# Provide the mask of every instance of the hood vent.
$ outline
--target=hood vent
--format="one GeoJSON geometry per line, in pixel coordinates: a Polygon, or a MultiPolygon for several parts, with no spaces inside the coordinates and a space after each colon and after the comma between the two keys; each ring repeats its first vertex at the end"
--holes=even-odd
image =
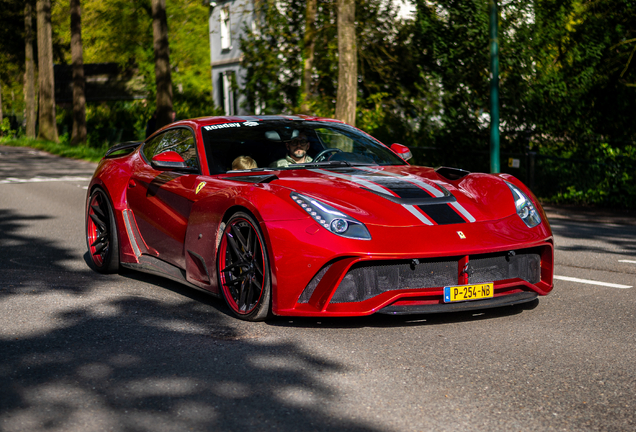
{"type": "Polygon", "coordinates": [[[438,197],[423,196],[419,197],[412,198],[408,197],[406,198],[396,197],[387,193],[383,193],[366,188],[363,187],[362,189],[375,194],[395,203],[402,205],[409,205],[413,206],[426,205],[433,205],[446,204],[456,202],[456,198],[446,190],[444,188],[444,196],[438,197]]]}
{"type": "Polygon", "coordinates": [[[462,169],[447,167],[440,167],[435,170],[437,174],[447,179],[452,180],[458,180],[470,174],[470,172],[462,169]]]}

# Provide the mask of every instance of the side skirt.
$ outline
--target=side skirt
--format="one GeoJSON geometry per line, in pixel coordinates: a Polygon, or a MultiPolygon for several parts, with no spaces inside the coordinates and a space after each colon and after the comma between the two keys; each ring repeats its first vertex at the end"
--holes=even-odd
{"type": "Polygon", "coordinates": [[[139,263],[126,263],[122,262],[120,266],[130,269],[166,278],[214,296],[220,299],[220,294],[213,292],[197,286],[191,283],[186,280],[185,271],[173,265],[154,257],[147,255],[141,255],[139,258],[139,263]]]}

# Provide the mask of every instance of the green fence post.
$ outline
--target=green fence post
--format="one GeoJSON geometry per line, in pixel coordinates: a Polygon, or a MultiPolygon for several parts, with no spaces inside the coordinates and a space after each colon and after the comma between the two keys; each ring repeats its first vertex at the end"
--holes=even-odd
{"type": "Polygon", "coordinates": [[[499,127],[499,98],[498,94],[499,88],[498,71],[499,67],[498,54],[498,13],[496,0],[490,0],[490,46],[491,66],[490,101],[491,105],[490,109],[491,123],[490,154],[490,165],[491,173],[500,173],[500,150],[499,127]]]}

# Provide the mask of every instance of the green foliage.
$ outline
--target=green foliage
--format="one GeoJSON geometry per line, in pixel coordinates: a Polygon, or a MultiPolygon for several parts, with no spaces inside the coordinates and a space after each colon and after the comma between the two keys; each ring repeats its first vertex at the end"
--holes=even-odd
{"type": "MultiPolygon", "coordinates": [[[[144,101],[137,101],[115,101],[107,103],[88,103],[86,107],[87,125],[87,146],[99,148],[107,147],[118,142],[140,140],[145,138],[146,121],[153,113],[144,101]]],[[[57,114],[58,127],[62,136],[69,135],[72,128],[72,108],[58,109],[57,114]]]]}
{"type": "MultiPolygon", "coordinates": [[[[636,207],[634,173],[636,169],[636,0],[499,0],[501,159],[512,156],[523,159],[515,174],[528,181],[527,151],[537,152],[534,189],[537,195],[552,202],[636,207]]],[[[387,143],[399,142],[411,146],[416,164],[457,166],[474,171],[487,171],[489,166],[489,2],[484,0],[410,0],[418,7],[414,19],[398,19],[394,2],[379,0],[356,0],[356,18],[359,80],[357,126],[387,143]]],[[[146,121],[155,109],[154,59],[150,0],[82,0],[84,63],[114,62],[138,72],[147,95],[145,100],[87,104],[88,147],[100,150],[113,142],[143,138],[146,121]]],[[[258,19],[241,42],[247,79],[244,91],[249,110],[263,114],[300,112],[305,0],[256,0],[258,19]]],[[[212,105],[208,35],[208,8],[199,0],[169,0],[167,6],[174,102],[178,119],[221,113],[212,105]]],[[[24,65],[24,0],[0,0],[0,77],[4,115],[21,117],[24,107],[22,88],[24,65]]],[[[318,2],[312,92],[307,99],[312,114],[328,117],[334,116],[338,71],[336,0],[318,2]]],[[[56,63],[70,63],[69,1],[53,1],[54,54],[56,63]]],[[[72,123],[69,108],[58,106],[58,121],[64,148],[72,123]]],[[[3,124],[4,136],[19,134],[19,127],[3,124]]]]}
{"type": "Polygon", "coordinates": [[[538,165],[543,174],[538,180],[538,187],[542,192],[545,201],[560,204],[573,204],[593,205],[618,208],[636,208],[636,146],[631,145],[618,147],[612,146],[608,143],[596,143],[588,154],[581,154],[577,151],[571,152],[563,152],[559,157],[543,155],[538,159],[538,165]]]}
{"type": "Polygon", "coordinates": [[[25,52],[24,37],[24,10],[25,0],[0,0],[0,82],[9,82],[17,77],[16,71],[24,61],[25,52]]]}
{"type": "MultiPolygon", "coordinates": [[[[144,138],[146,122],[155,110],[156,87],[155,83],[151,4],[150,0],[131,1],[125,0],[82,0],[82,36],[84,47],[84,63],[114,62],[127,67],[133,66],[143,79],[143,84],[148,96],[144,101],[126,101],[87,104],[87,124],[89,145],[98,147],[106,143],[144,138]]],[[[217,114],[218,110],[212,104],[212,87],[210,78],[208,32],[208,8],[198,0],[172,0],[166,3],[169,33],[171,73],[173,88],[173,105],[178,118],[190,118],[217,114]]],[[[70,15],[68,2],[55,2],[53,10],[54,27],[57,37],[66,48],[63,55],[64,61],[70,64],[70,15]]],[[[68,111],[60,117],[62,130],[71,128],[72,120],[68,111]]]]}
{"type": "Polygon", "coordinates": [[[247,36],[240,41],[244,57],[243,64],[246,70],[246,84],[244,90],[248,106],[251,111],[266,114],[288,113],[296,111],[299,97],[299,72],[301,65],[301,48],[302,34],[300,29],[302,16],[300,0],[285,0],[280,2],[260,1],[255,3],[256,13],[260,20],[256,22],[254,29],[246,28],[247,36]]]}
{"type": "Polygon", "coordinates": [[[23,78],[22,80],[23,70],[20,64],[17,64],[5,53],[0,52],[0,91],[2,99],[2,106],[3,116],[17,116],[21,117],[25,106],[23,94],[23,78]]]}
{"type": "Polygon", "coordinates": [[[4,136],[11,135],[15,132],[11,129],[10,121],[9,118],[4,117],[3,120],[0,124],[0,136],[4,136]]]}
{"type": "MultiPolygon", "coordinates": [[[[415,116],[422,118],[421,122],[427,127],[429,122],[423,118],[434,111],[436,104],[434,81],[425,75],[418,63],[419,57],[412,45],[413,22],[398,20],[394,3],[375,0],[358,0],[356,4],[357,39],[360,80],[357,125],[381,138],[405,140],[410,144],[419,143],[423,135],[419,124],[413,127],[412,120],[415,116]]],[[[246,29],[247,35],[241,40],[247,84],[243,90],[249,111],[269,114],[300,112],[302,63],[305,3],[299,0],[285,0],[277,2],[257,2],[259,17],[254,29],[246,29]]],[[[337,88],[338,62],[336,1],[328,0],[319,2],[317,12],[313,80],[310,87],[315,91],[307,98],[310,110],[315,116],[334,117],[337,88]]]]}

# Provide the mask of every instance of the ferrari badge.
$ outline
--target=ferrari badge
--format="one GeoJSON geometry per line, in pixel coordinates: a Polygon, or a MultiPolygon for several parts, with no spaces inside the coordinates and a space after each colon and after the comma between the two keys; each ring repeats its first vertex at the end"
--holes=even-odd
{"type": "Polygon", "coordinates": [[[196,189],[195,193],[198,194],[201,190],[206,184],[206,182],[203,182],[199,183],[196,189]]]}
{"type": "Polygon", "coordinates": [[[460,239],[466,239],[466,238],[465,234],[461,231],[457,231],[457,233],[460,239]]]}

